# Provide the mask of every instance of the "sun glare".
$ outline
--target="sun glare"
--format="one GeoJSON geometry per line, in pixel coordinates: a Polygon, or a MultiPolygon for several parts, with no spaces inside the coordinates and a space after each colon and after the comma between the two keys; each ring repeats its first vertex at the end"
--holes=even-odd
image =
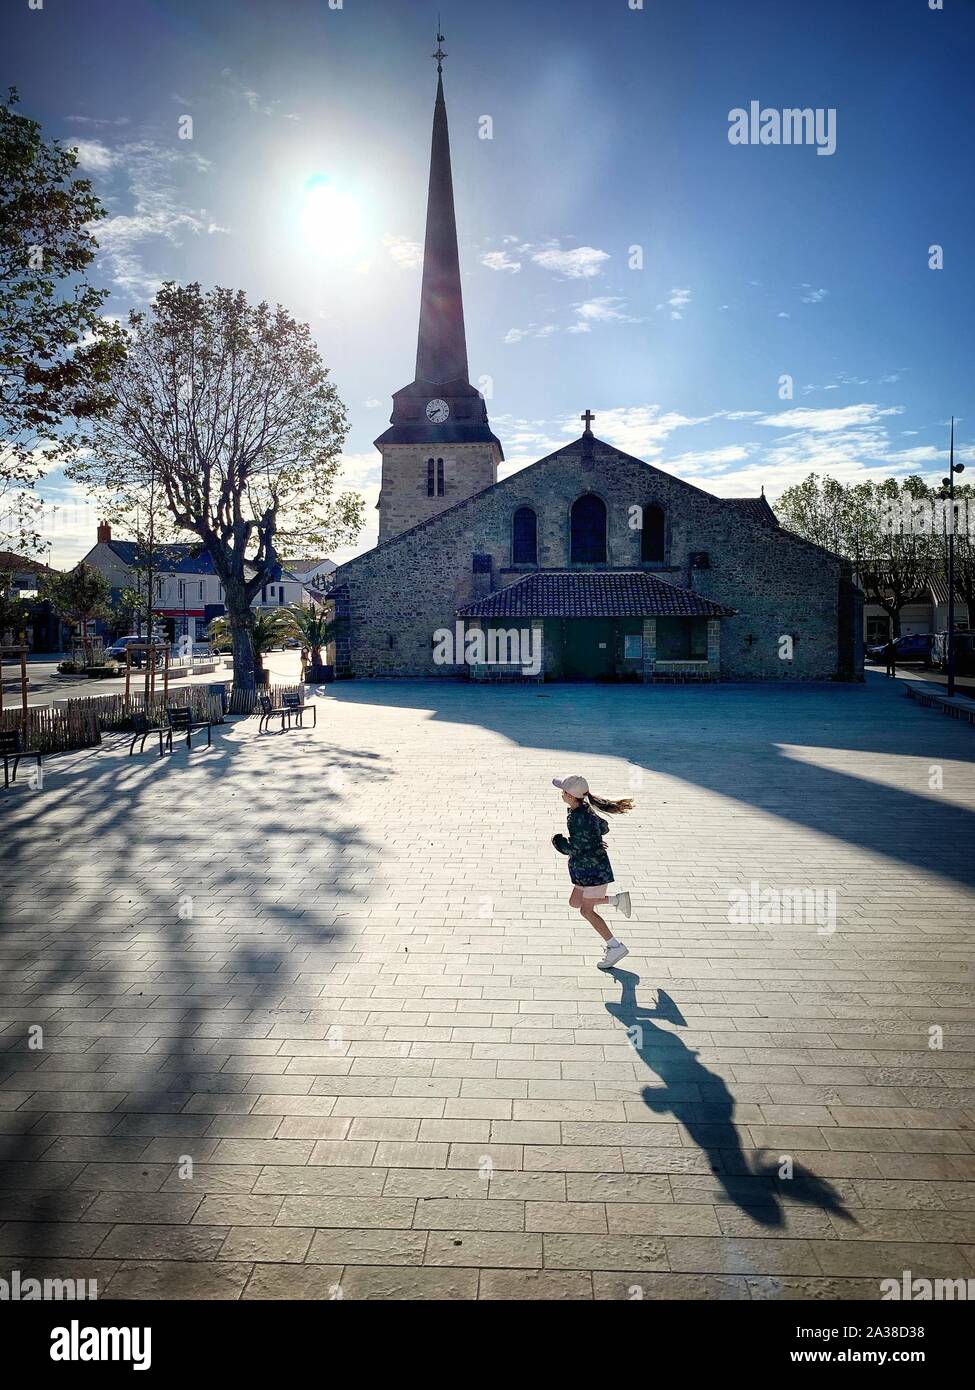
{"type": "Polygon", "coordinates": [[[304,185],[300,224],[301,233],[306,245],[317,254],[324,257],[337,258],[355,253],[361,246],[362,214],[359,204],[350,194],[337,187],[326,175],[314,175],[304,185]]]}

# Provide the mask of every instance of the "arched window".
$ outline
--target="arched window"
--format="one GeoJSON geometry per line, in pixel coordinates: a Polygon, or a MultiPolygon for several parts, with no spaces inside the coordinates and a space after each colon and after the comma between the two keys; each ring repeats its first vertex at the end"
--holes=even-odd
{"type": "Polygon", "coordinates": [[[535,511],[526,505],[516,509],[513,519],[512,536],[512,564],[517,565],[537,565],[537,520],[535,511]]]}
{"type": "Polygon", "coordinates": [[[607,563],[607,515],[605,503],[595,494],[584,494],[575,501],[571,509],[570,526],[570,556],[572,564],[588,564],[607,563]]]}
{"type": "Polygon", "coordinates": [[[427,496],[435,496],[435,476],[434,469],[435,465],[433,457],[427,460],[427,496]]]}
{"type": "Polygon", "coordinates": [[[665,516],[663,510],[654,503],[643,507],[641,539],[641,562],[662,562],[665,558],[665,516]]]}

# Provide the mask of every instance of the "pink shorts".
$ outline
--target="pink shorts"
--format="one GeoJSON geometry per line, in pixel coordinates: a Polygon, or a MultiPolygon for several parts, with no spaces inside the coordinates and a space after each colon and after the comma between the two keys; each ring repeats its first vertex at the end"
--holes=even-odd
{"type": "Polygon", "coordinates": [[[598,899],[609,896],[610,884],[602,884],[604,885],[582,886],[582,895],[584,899],[598,899]]]}

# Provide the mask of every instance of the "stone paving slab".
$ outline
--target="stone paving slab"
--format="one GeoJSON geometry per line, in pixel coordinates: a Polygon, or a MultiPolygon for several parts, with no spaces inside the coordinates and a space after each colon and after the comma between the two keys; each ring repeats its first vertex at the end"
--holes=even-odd
{"type": "Polygon", "coordinates": [[[126,1298],[609,1299],[878,1299],[882,1277],[975,1275],[975,1023],[971,953],[975,916],[975,745],[966,724],[933,719],[877,675],[859,687],[479,687],[437,682],[357,682],[329,687],[316,728],[260,735],[252,719],[220,727],[211,749],[129,759],[124,741],[47,761],[40,791],[20,782],[5,796],[0,961],[0,1273],[97,1280],[100,1294],[126,1298]],[[632,892],[633,920],[609,919],[632,950],[620,969],[601,976],[597,936],[569,907],[565,862],[548,844],[565,819],[550,778],[578,771],[603,795],[635,797],[636,812],[612,820],[609,847],[619,885],[632,892]]]}

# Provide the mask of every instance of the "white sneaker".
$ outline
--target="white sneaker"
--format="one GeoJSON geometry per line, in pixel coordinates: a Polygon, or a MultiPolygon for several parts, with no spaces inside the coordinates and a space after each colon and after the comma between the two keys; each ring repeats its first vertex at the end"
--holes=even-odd
{"type": "Polygon", "coordinates": [[[631,915],[631,905],[630,894],[627,892],[623,892],[616,895],[612,902],[615,909],[621,912],[624,917],[629,919],[631,915]]]}
{"type": "Polygon", "coordinates": [[[620,941],[613,944],[607,944],[604,953],[603,959],[597,963],[597,968],[604,970],[611,969],[616,963],[629,954],[628,948],[620,941]]]}

